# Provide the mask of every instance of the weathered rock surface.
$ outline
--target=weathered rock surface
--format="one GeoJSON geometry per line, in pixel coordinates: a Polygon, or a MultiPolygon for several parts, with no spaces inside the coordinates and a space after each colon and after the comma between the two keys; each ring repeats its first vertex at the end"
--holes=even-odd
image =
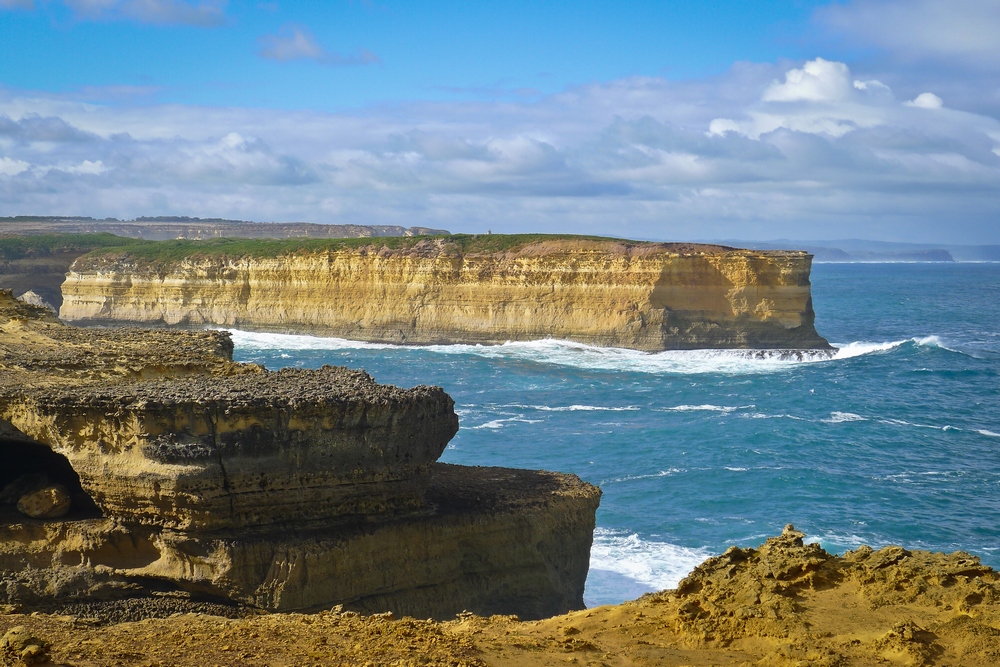
{"type": "Polygon", "coordinates": [[[359,248],[275,256],[195,256],[167,262],[136,261],[128,253],[91,255],[77,259],[66,278],[60,315],[66,321],[97,323],[121,322],[191,326],[217,325],[254,330],[315,333],[353,339],[399,343],[495,343],[551,337],[598,345],[650,350],[705,348],[830,348],[815,330],[809,279],[812,257],[805,252],[740,250],[719,246],[564,239],[542,240],[499,252],[464,253],[445,237],[394,250],[376,244],[359,248]]]}
{"type": "Polygon", "coordinates": [[[307,609],[341,603],[361,610],[448,616],[464,609],[537,617],[581,607],[599,490],[571,476],[528,471],[460,468],[435,463],[459,425],[451,398],[438,387],[399,388],[378,384],[364,372],[338,368],[269,372],[259,366],[234,364],[228,334],[210,331],[79,330],[62,325],[44,310],[0,292],[0,448],[5,460],[0,479],[0,599],[34,605],[143,596],[164,588],[266,609],[307,609]]]}
{"type": "Polygon", "coordinates": [[[16,504],[17,510],[28,517],[36,519],[52,519],[62,517],[69,513],[72,504],[71,497],[67,488],[60,484],[54,484],[23,494],[16,504]]]}
{"type": "MultiPolygon", "coordinates": [[[[176,666],[332,664],[510,666],[571,664],[592,665],[774,667],[902,667],[907,666],[994,667],[1000,663],[1000,575],[968,554],[910,551],[894,545],[876,550],[864,547],[837,558],[815,545],[803,544],[802,534],[790,528],[757,549],[733,548],[696,568],[677,589],[644,596],[637,601],[575,612],[529,623],[504,614],[485,617],[464,613],[444,624],[384,613],[365,617],[339,607],[313,614],[279,614],[226,618],[198,613],[141,621],[142,606],[132,606],[128,616],[136,621],[117,624],[102,608],[75,606],[60,611],[81,617],[0,615],[0,630],[16,624],[51,641],[52,660],[74,664],[113,665],[126,655],[135,662],[155,660],[176,666]],[[110,623],[96,627],[84,622],[89,619],[110,623]]],[[[184,600],[174,599],[173,605],[148,605],[150,617],[164,609],[185,609],[184,600]]],[[[187,610],[201,610],[197,603],[186,602],[187,610]]]]}

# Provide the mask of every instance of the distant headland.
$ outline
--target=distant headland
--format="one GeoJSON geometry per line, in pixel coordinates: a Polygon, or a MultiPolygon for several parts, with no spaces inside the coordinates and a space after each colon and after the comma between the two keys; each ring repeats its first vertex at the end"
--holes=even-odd
{"type": "Polygon", "coordinates": [[[645,242],[588,236],[529,234],[456,234],[328,239],[229,239],[154,241],[113,237],[76,239],[95,246],[74,261],[61,288],[60,317],[66,321],[88,324],[123,323],[193,327],[216,326],[287,333],[305,333],[398,344],[498,343],[554,338],[601,346],[651,351],[700,348],[831,349],[815,329],[809,278],[812,256],[802,251],[747,250],[707,244],[645,242]]]}

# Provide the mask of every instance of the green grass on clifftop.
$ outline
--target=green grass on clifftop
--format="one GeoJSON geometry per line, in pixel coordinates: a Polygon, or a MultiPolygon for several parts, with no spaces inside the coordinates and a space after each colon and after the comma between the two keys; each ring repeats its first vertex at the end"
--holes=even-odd
{"type": "Polygon", "coordinates": [[[236,238],[221,238],[205,240],[183,240],[151,241],[131,239],[121,239],[128,242],[117,246],[107,245],[98,247],[88,256],[95,257],[104,256],[127,257],[140,262],[167,264],[189,258],[220,256],[237,257],[273,257],[294,254],[354,249],[368,246],[385,247],[394,250],[412,248],[421,241],[443,239],[465,254],[481,253],[485,254],[512,251],[538,241],[564,239],[618,241],[607,237],[554,234],[456,234],[447,236],[333,238],[254,239],[236,238]]]}
{"type": "Polygon", "coordinates": [[[99,249],[119,249],[136,245],[146,242],[136,239],[120,237],[109,233],[48,234],[19,236],[0,236],[0,259],[11,260],[46,257],[56,254],[67,253],[84,253],[99,249]]]}

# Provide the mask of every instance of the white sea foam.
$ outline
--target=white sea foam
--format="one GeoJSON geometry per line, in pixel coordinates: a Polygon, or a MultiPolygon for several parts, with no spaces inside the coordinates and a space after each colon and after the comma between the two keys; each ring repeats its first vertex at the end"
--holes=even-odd
{"type": "Polygon", "coordinates": [[[696,566],[713,554],[704,549],[693,549],[659,541],[645,540],[634,534],[597,527],[594,536],[586,597],[587,605],[618,603],[646,592],[672,588],[696,566]],[[623,591],[621,576],[634,584],[623,591]],[[620,576],[609,578],[608,573],[620,576]]]}
{"type": "Polygon", "coordinates": [[[671,468],[667,470],[662,470],[652,474],[630,475],[612,479],[599,481],[599,485],[603,486],[615,483],[637,480],[655,478],[686,472],[685,469],[671,468]]]}
{"type": "Polygon", "coordinates": [[[737,472],[744,472],[749,470],[749,468],[743,467],[735,467],[725,466],[725,469],[730,471],[737,472]]]}
{"type": "Polygon", "coordinates": [[[599,411],[609,411],[613,412],[630,411],[637,411],[642,409],[636,406],[613,407],[603,406],[578,405],[562,406],[528,405],[518,404],[512,404],[499,407],[509,407],[549,412],[599,411]]]}
{"type": "Polygon", "coordinates": [[[1000,433],[998,433],[988,430],[984,429],[980,429],[976,431],[982,435],[990,437],[1000,437],[1000,433]]]}
{"type": "Polygon", "coordinates": [[[281,351],[373,349],[425,350],[444,355],[468,355],[491,359],[504,359],[599,370],[668,374],[725,373],[730,374],[767,373],[785,370],[806,364],[835,362],[875,353],[890,351],[908,342],[916,343],[917,339],[881,343],[857,342],[834,346],[834,350],[765,350],[743,349],[709,350],[675,350],[651,353],[628,349],[597,347],[569,341],[550,339],[525,342],[509,342],[499,345],[473,345],[461,344],[447,345],[405,346],[302,335],[265,333],[230,330],[236,347],[253,351],[277,350],[281,351]]]}
{"type": "Polygon", "coordinates": [[[821,422],[833,424],[862,421],[868,421],[867,418],[854,413],[835,411],[831,413],[829,418],[820,420],[821,422]]]}
{"type": "Polygon", "coordinates": [[[470,430],[489,429],[499,429],[504,428],[505,425],[512,423],[526,423],[531,424],[538,423],[542,420],[535,420],[525,419],[521,417],[510,417],[508,418],[503,418],[495,419],[479,425],[466,427],[462,427],[470,430]]]}
{"type": "Polygon", "coordinates": [[[754,405],[740,406],[720,406],[709,404],[701,405],[681,405],[673,407],[655,409],[656,411],[671,412],[679,412],[702,411],[729,413],[741,409],[751,409],[755,407],[754,405]]]}
{"type": "Polygon", "coordinates": [[[306,335],[251,332],[233,329],[229,328],[235,347],[253,350],[337,350],[360,349],[388,349],[399,347],[392,344],[372,343],[336,338],[328,338],[306,335]]]}

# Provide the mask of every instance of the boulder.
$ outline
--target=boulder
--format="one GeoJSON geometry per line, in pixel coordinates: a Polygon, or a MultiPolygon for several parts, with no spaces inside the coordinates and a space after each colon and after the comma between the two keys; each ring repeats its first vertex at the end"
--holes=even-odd
{"type": "Polygon", "coordinates": [[[69,513],[72,503],[69,491],[63,485],[55,484],[25,494],[17,501],[17,510],[29,517],[36,519],[53,519],[62,517],[69,513]]]}

